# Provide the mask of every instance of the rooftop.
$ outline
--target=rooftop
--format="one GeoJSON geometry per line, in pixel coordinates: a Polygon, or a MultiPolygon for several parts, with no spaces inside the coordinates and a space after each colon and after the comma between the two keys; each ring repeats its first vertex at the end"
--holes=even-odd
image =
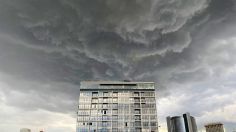
{"type": "Polygon", "coordinates": [[[123,81],[81,81],[81,85],[83,83],[98,84],[136,84],[151,83],[155,83],[153,82],[141,82],[133,81],[135,82],[125,80],[123,81]]]}
{"type": "Polygon", "coordinates": [[[123,81],[82,81],[80,86],[81,89],[118,89],[116,88],[121,89],[154,89],[154,84],[156,83],[152,82],[139,82],[123,81]]]}
{"type": "Polygon", "coordinates": [[[219,125],[224,125],[220,122],[217,122],[213,123],[209,123],[204,126],[206,127],[219,125]]]}

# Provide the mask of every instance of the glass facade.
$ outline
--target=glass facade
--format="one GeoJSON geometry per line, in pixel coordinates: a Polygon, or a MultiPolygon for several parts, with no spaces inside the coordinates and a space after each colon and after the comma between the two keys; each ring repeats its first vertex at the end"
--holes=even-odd
{"type": "Polygon", "coordinates": [[[185,114],[182,115],[184,116],[176,116],[172,117],[168,116],[167,118],[167,122],[168,132],[197,132],[197,127],[196,122],[194,117],[190,116],[190,114],[189,113],[185,113],[185,114]]]}
{"type": "Polygon", "coordinates": [[[77,132],[157,132],[158,130],[157,118],[156,103],[154,83],[147,83],[137,82],[139,83],[129,82],[124,83],[119,82],[118,85],[115,83],[102,84],[97,81],[97,89],[94,85],[93,88],[86,88],[88,84],[81,86],[78,110],[77,125],[77,132]],[[148,89],[145,89],[145,83],[148,87],[148,89]],[[141,88],[137,88],[140,84],[141,88]]]}

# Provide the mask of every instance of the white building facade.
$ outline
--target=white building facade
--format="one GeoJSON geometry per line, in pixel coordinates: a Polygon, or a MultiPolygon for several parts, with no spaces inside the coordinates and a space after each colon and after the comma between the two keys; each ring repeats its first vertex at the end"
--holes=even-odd
{"type": "Polygon", "coordinates": [[[85,81],[81,82],[79,102],[77,121],[77,132],[158,132],[157,112],[156,105],[156,97],[154,83],[152,82],[128,82],[94,81],[85,81]]]}

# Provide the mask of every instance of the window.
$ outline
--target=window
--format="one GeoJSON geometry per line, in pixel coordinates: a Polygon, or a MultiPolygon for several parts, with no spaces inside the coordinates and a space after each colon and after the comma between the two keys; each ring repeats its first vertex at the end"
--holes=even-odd
{"type": "Polygon", "coordinates": [[[124,112],[125,111],[121,108],[118,109],[118,114],[123,114],[124,112]]]}
{"type": "Polygon", "coordinates": [[[113,109],[117,109],[118,108],[118,104],[112,104],[113,106],[112,107],[113,109]]]}
{"type": "Polygon", "coordinates": [[[89,120],[89,116],[78,116],[78,121],[85,121],[89,120]]]}
{"type": "Polygon", "coordinates": [[[120,115],[118,116],[118,120],[123,120],[124,118],[124,116],[120,115]]]}
{"type": "Polygon", "coordinates": [[[112,104],[108,104],[108,108],[112,108],[112,104]]]}
{"type": "Polygon", "coordinates": [[[90,108],[90,104],[86,104],[84,107],[86,108],[84,109],[89,109],[90,108]]]}
{"type": "Polygon", "coordinates": [[[141,120],[141,117],[136,115],[135,118],[135,120],[141,120]]]}
{"type": "Polygon", "coordinates": [[[140,109],[135,109],[134,113],[136,114],[140,114],[140,109]]]}
{"type": "Polygon", "coordinates": [[[154,104],[149,104],[149,108],[156,108],[156,105],[154,104]]]}
{"type": "Polygon", "coordinates": [[[98,103],[98,99],[92,99],[92,103],[98,103]]]}
{"type": "Polygon", "coordinates": [[[100,128],[99,127],[98,132],[109,132],[110,130],[106,128],[100,128]]]}
{"type": "Polygon", "coordinates": [[[103,110],[98,110],[98,114],[101,114],[99,115],[103,114],[103,110]]]}
{"type": "Polygon", "coordinates": [[[149,128],[147,127],[148,128],[143,127],[142,130],[142,132],[150,132],[149,128]]]}
{"type": "Polygon", "coordinates": [[[154,109],[149,109],[149,113],[152,114],[156,114],[156,110],[154,109]]]}
{"type": "Polygon", "coordinates": [[[97,119],[97,117],[95,116],[90,116],[90,121],[96,121],[97,119]]]}
{"type": "Polygon", "coordinates": [[[139,92],[135,92],[134,91],[133,96],[139,96],[139,92]]]}
{"type": "Polygon", "coordinates": [[[107,112],[108,115],[111,115],[112,114],[112,110],[108,109],[107,112]]]}
{"type": "Polygon", "coordinates": [[[104,91],[103,96],[109,96],[108,93],[109,92],[105,92],[104,91]]]}
{"type": "Polygon", "coordinates": [[[124,109],[129,110],[129,104],[118,104],[119,109],[124,109]]]}
{"type": "Polygon", "coordinates": [[[134,122],[130,122],[130,126],[133,127],[135,126],[135,123],[134,122]]]}
{"type": "Polygon", "coordinates": [[[99,98],[98,101],[99,99],[99,103],[103,103],[103,98],[99,98]]]}
{"type": "Polygon", "coordinates": [[[141,102],[140,101],[140,99],[138,98],[134,98],[134,102],[137,103],[141,102]]]}
{"type": "Polygon", "coordinates": [[[108,98],[108,103],[112,103],[112,98],[108,98]]]}
{"type": "Polygon", "coordinates": [[[108,103],[108,98],[103,98],[103,102],[106,103],[108,103]]]}
{"type": "Polygon", "coordinates": [[[156,120],[156,115],[152,115],[151,117],[150,115],[150,120],[156,120]]]}
{"type": "Polygon", "coordinates": [[[88,132],[89,131],[88,128],[78,128],[78,131],[81,132],[88,132]]]}
{"type": "Polygon", "coordinates": [[[113,114],[112,119],[113,120],[118,120],[118,116],[116,115],[114,116],[113,114]]]}
{"type": "Polygon", "coordinates": [[[143,126],[145,127],[149,126],[149,122],[143,122],[143,126]]]}
{"type": "Polygon", "coordinates": [[[142,92],[141,95],[144,96],[149,97],[147,96],[151,97],[154,96],[154,92],[142,92]]]}
{"type": "Polygon", "coordinates": [[[117,109],[113,109],[112,114],[118,114],[118,110],[117,109]]]}
{"type": "Polygon", "coordinates": [[[93,127],[89,129],[91,130],[88,132],[98,132],[96,130],[96,126],[94,129],[93,127]]]}
{"type": "Polygon", "coordinates": [[[113,98],[112,101],[113,103],[117,103],[118,101],[118,99],[117,98],[113,98]]]}
{"type": "Polygon", "coordinates": [[[82,103],[90,103],[91,102],[91,98],[80,98],[79,101],[80,105],[82,103]]]}
{"type": "Polygon", "coordinates": [[[124,118],[124,120],[129,120],[130,116],[129,115],[125,115],[124,118]]]}
{"type": "Polygon", "coordinates": [[[135,121],[135,126],[141,126],[141,122],[139,121],[137,121],[139,122],[135,121]]]}
{"type": "Polygon", "coordinates": [[[107,110],[103,110],[102,112],[103,114],[107,114],[107,110]]]}
{"type": "Polygon", "coordinates": [[[83,121],[83,116],[78,116],[77,120],[79,121],[83,121]]]}
{"type": "Polygon", "coordinates": [[[103,104],[97,104],[98,108],[102,108],[103,106],[103,104]]]}
{"type": "Polygon", "coordinates": [[[78,113],[78,115],[89,115],[90,113],[90,111],[88,110],[79,110],[78,113]]]}
{"type": "Polygon", "coordinates": [[[108,108],[108,104],[103,104],[103,108],[108,108]]]}
{"type": "Polygon", "coordinates": [[[118,122],[116,121],[115,123],[113,120],[112,125],[112,127],[118,127],[118,122]]]}
{"type": "Polygon", "coordinates": [[[117,97],[118,96],[118,92],[113,92],[113,97],[117,97]]]}
{"type": "Polygon", "coordinates": [[[135,132],[142,132],[141,129],[142,128],[137,128],[136,127],[135,132]]]}
{"type": "Polygon", "coordinates": [[[91,110],[91,115],[97,115],[97,110],[91,110]]]}
{"type": "Polygon", "coordinates": [[[129,100],[132,104],[134,102],[134,98],[129,98],[129,100]]]}
{"type": "Polygon", "coordinates": [[[97,108],[97,104],[92,104],[91,107],[92,108],[94,109],[97,108]]]}
{"type": "Polygon", "coordinates": [[[149,120],[149,116],[147,115],[142,115],[142,120],[149,120]]]}
{"type": "Polygon", "coordinates": [[[142,109],[142,114],[149,114],[149,113],[148,109],[142,109]]]}
{"type": "Polygon", "coordinates": [[[82,92],[81,90],[80,95],[82,97],[91,97],[91,92],[83,92],[85,91],[82,92]]]}
{"type": "Polygon", "coordinates": [[[98,115],[97,120],[100,121],[102,120],[102,116],[100,115],[98,115]]]}
{"type": "Polygon", "coordinates": [[[104,115],[103,117],[102,115],[102,120],[108,120],[108,116],[104,115]]]}
{"type": "Polygon", "coordinates": [[[83,123],[84,122],[78,122],[78,126],[81,126],[79,127],[84,126],[83,123]]]}
{"type": "Polygon", "coordinates": [[[99,92],[98,95],[100,97],[104,96],[103,95],[103,92],[99,92]]]}
{"type": "Polygon", "coordinates": [[[142,97],[141,100],[142,103],[146,103],[146,101],[144,97],[142,97]]]}
{"type": "Polygon", "coordinates": [[[156,126],[156,122],[150,122],[151,126],[156,126]]]}
{"type": "Polygon", "coordinates": [[[155,98],[146,98],[146,102],[153,103],[155,103],[155,98]]]}
{"type": "Polygon", "coordinates": [[[79,109],[89,109],[90,107],[90,105],[88,104],[80,104],[79,107],[79,109]]]}
{"type": "Polygon", "coordinates": [[[108,122],[102,122],[102,125],[103,127],[107,127],[108,126],[108,122]]]}
{"type": "Polygon", "coordinates": [[[124,127],[123,121],[119,121],[118,124],[119,127],[124,127]]]}
{"type": "Polygon", "coordinates": [[[140,108],[140,104],[136,103],[138,104],[134,104],[134,108],[140,108]]]}
{"type": "Polygon", "coordinates": [[[80,104],[79,107],[79,109],[84,109],[84,105],[80,104]]]}
{"type": "Polygon", "coordinates": [[[98,97],[98,92],[92,92],[92,96],[94,97],[98,97]]]}
{"type": "Polygon", "coordinates": [[[157,132],[158,129],[157,126],[156,127],[152,127],[151,130],[151,132],[157,132]]]}
{"type": "Polygon", "coordinates": [[[112,132],[118,132],[118,128],[112,128],[112,132]]]}
{"type": "Polygon", "coordinates": [[[130,101],[129,102],[130,98],[126,97],[119,97],[118,102],[121,103],[129,103],[130,101]]]}

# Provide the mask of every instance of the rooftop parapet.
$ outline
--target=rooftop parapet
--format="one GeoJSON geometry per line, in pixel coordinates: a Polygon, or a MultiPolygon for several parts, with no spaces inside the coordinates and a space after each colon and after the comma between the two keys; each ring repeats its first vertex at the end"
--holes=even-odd
{"type": "Polygon", "coordinates": [[[154,82],[129,82],[125,81],[127,82],[119,81],[82,81],[80,84],[80,89],[155,89],[154,84],[154,82]]]}

